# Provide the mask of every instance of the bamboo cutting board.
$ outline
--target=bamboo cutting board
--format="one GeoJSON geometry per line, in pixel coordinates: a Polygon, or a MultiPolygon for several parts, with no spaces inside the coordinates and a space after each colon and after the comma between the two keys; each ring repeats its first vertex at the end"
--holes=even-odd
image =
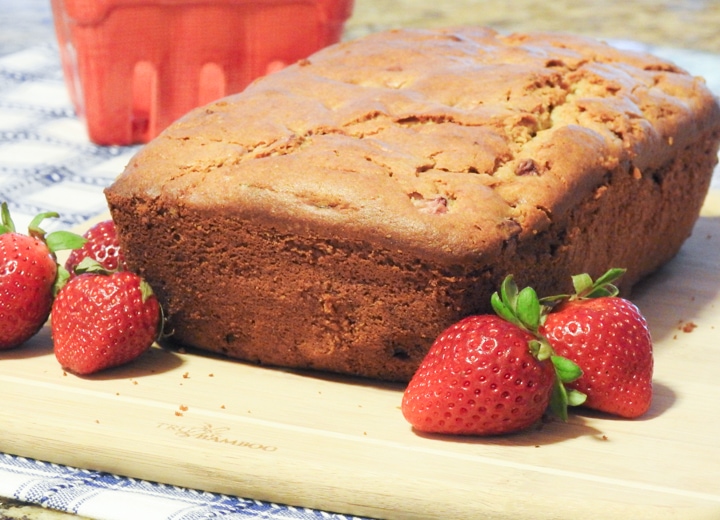
{"type": "Polygon", "coordinates": [[[321,374],[311,374],[257,367],[209,356],[155,348],[134,364],[93,377],[82,378],[63,373],[54,358],[47,328],[22,349],[0,353],[0,450],[12,454],[194,488],[283,503],[380,518],[507,519],[720,518],[720,204],[720,191],[711,193],[695,231],[676,259],[637,288],[633,298],[648,319],[655,341],[655,398],[650,412],[642,420],[621,420],[587,412],[572,415],[568,424],[552,422],[522,434],[488,439],[427,436],[415,434],[399,412],[402,387],[321,374]]]}

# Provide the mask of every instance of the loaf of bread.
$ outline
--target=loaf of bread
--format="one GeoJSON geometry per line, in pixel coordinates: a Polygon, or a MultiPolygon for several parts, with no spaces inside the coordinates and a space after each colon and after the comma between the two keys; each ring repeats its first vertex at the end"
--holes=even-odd
{"type": "Polygon", "coordinates": [[[397,30],[333,46],[284,70],[257,81],[243,92],[191,112],[140,151],[105,194],[130,266],[146,278],[158,293],[176,342],[251,362],[277,366],[314,369],[394,381],[408,381],[438,333],[469,314],[488,312],[490,296],[507,273],[545,295],[570,290],[570,275],[585,272],[595,277],[611,267],[626,267],[623,290],[673,257],[692,230],[709,185],[720,143],[720,107],[703,82],[661,58],[623,51],[597,41],[559,34],[500,34],[480,27],[448,30],[397,30]]]}

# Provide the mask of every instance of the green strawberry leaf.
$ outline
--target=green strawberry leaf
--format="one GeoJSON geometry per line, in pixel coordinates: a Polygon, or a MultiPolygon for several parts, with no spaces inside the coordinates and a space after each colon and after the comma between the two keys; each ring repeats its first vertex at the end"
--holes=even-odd
{"type": "Polygon", "coordinates": [[[572,281],[575,292],[579,295],[585,293],[593,288],[593,281],[589,274],[585,273],[581,274],[572,276],[572,281]]]}
{"type": "Polygon", "coordinates": [[[573,277],[573,282],[576,292],[572,299],[587,299],[603,297],[611,297],[619,295],[619,290],[614,284],[626,271],[626,269],[618,268],[611,268],[596,280],[592,281],[591,277],[587,274],[579,275],[573,277]]]}
{"type": "Polygon", "coordinates": [[[10,214],[8,206],[6,202],[2,202],[2,204],[0,207],[0,234],[10,233],[14,233],[16,230],[15,226],[10,214]]]}
{"type": "Polygon", "coordinates": [[[567,421],[568,417],[567,409],[569,400],[566,389],[557,377],[554,384],[549,407],[553,413],[560,418],[563,422],[567,421]]]}
{"type": "Polygon", "coordinates": [[[540,323],[541,307],[538,297],[534,289],[527,287],[518,293],[516,313],[519,320],[527,329],[533,332],[537,330],[540,323]]]}
{"type": "MultiPolygon", "coordinates": [[[[606,282],[601,281],[602,277],[596,281],[591,289],[587,293],[582,296],[582,298],[587,299],[603,297],[616,297],[619,293],[619,289],[612,283],[610,281],[606,282]]],[[[626,270],[620,270],[622,275],[626,270]]]]}
{"type": "Polygon", "coordinates": [[[553,356],[554,351],[551,346],[547,341],[541,341],[541,347],[538,353],[538,358],[541,362],[549,359],[553,356]]]}
{"type": "Polygon", "coordinates": [[[598,278],[595,282],[596,286],[613,284],[625,274],[626,269],[622,268],[612,268],[598,278]]]}
{"type": "Polygon", "coordinates": [[[550,359],[554,352],[552,348],[545,338],[540,335],[536,335],[535,339],[528,341],[528,345],[530,353],[539,361],[544,361],[550,359]]]}
{"type": "Polygon", "coordinates": [[[567,411],[568,406],[577,406],[583,404],[586,398],[586,394],[574,389],[566,389],[565,384],[574,381],[582,375],[582,371],[577,364],[566,358],[552,354],[551,358],[555,371],[556,376],[550,403],[550,410],[563,421],[567,421],[568,416],[567,411]]]}
{"type": "Polygon", "coordinates": [[[568,401],[568,406],[579,406],[583,404],[587,399],[587,395],[580,391],[575,389],[566,389],[566,393],[568,401]]]}
{"type": "Polygon", "coordinates": [[[589,274],[585,273],[572,276],[572,281],[575,293],[570,295],[565,294],[542,297],[539,301],[543,307],[541,314],[541,322],[545,320],[546,315],[556,307],[560,306],[563,302],[604,297],[616,297],[619,293],[619,289],[614,283],[626,273],[626,269],[620,268],[611,268],[597,279],[593,281],[589,274]]]}
{"type": "Polygon", "coordinates": [[[579,366],[572,361],[562,356],[552,355],[551,359],[554,366],[557,377],[563,383],[570,383],[578,379],[583,373],[579,366]]]}
{"type": "Polygon", "coordinates": [[[539,340],[535,339],[533,339],[528,342],[529,353],[530,352],[533,357],[538,358],[540,351],[543,346],[543,342],[539,340]]]}
{"type": "Polygon", "coordinates": [[[57,268],[57,272],[55,280],[53,287],[53,297],[55,297],[64,286],[70,278],[70,274],[68,270],[62,265],[58,264],[57,268]]]}
{"type": "Polygon", "coordinates": [[[93,274],[110,274],[110,272],[100,263],[96,260],[90,257],[84,257],[78,264],[75,269],[75,273],[78,274],[92,273],[93,274]]]}
{"type": "Polygon", "coordinates": [[[147,301],[154,293],[150,284],[143,279],[141,279],[140,284],[140,288],[141,292],[142,300],[143,303],[147,301]]]}
{"type": "Polygon", "coordinates": [[[534,289],[529,286],[519,291],[512,275],[508,275],[503,281],[500,288],[500,293],[495,292],[491,298],[491,304],[496,314],[507,321],[523,329],[536,335],[543,315],[542,307],[539,299],[534,289]]]}
{"type": "Polygon", "coordinates": [[[513,275],[508,275],[503,281],[500,288],[501,293],[502,301],[507,305],[514,311],[516,307],[518,294],[518,288],[514,280],[513,275]]]}
{"type": "Polygon", "coordinates": [[[70,250],[77,249],[83,246],[88,241],[84,237],[68,231],[63,231],[61,230],[50,233],[45,237],[45,241],[49,249],[52,253],[63,250],[70,250]]]}
{"type": "Polygon", "coordinates": [[[516,317],[512,309],[503,302],[501,297],[496,291],[491,297],[491,304],[495,312],[503,319],[509,322],[517,325],[516,317]]]}

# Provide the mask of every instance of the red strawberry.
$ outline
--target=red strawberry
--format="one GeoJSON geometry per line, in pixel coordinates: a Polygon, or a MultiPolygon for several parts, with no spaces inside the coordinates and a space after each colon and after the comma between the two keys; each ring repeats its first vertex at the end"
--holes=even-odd
{"type": "Polygon", "coordinates": [[[85,375],[130,362],[148,350],[157,336],[160,324],[160,306],[149,285],[136,274],[126,271],[109,274],[85,273],[72,278],[59,292],[52,307],[51,322],[55,356],[64,368],[76,374],[85,375]]]}
{"type": "Polygon", "coordinates": [[[539,361],[529,352],[528,343],[534,336],[495,315],[469,316],[445,330],[434,343],[404,392],[401,409],[406,419],[419,431],[436,433],[478,435],[502,434],[527,428],[539,420],[548,406],[553,388],[554,370],[550,361],[539,361]]]}
{"type": "Polygon", "coordinates": [[[650,407],[652,395],[653,353],[651,336],[646,321],[636,306],[627,300],[617,296],[617,290],[611,283],[625,272],[620,269],[613,269],[594,282],[585,274],[573,278],[577,294],[547,315],[541,330],[557,353],[574,361],[582,368],[584,374],[569,386],[587,394],[586,407],[628,418],[642,416],[650,407]]]}
{"type": "Polygon", "coordinates": [[[57,213],[44,213],[39,215],[30,223],[28,235],[17,233],[6,203],[1,207],[2,219],[0,231],[0,350],[16,347],[28,340],[43,326],[50,312],[55,284],[58,278],[63,278],[64,271],[58,268],[55,257],[55,251],[81,246],[82,238],[69,232],[59,231],[46,235],[39,225],[46,218],[57,217],[57,213]]]}
{"type": "Polygon", "coordinates": [[[434,343],[404,392],[401,408],[406,419],[419,431],[450,434],[489,435],[513,432],[527,428],[540,419],[553,399],[552,407],[562,418],[566,418],[566,405],[583,401],[579,393],[567,394],[562,383],[577,377],[579,373],[575,365],[555,355],[547,343],[536,334],[540,316],[540,305],[534,291],[528,287],[519,293],[510,276],[502,285],[502,296],[493,295],[493,306],[502,317],[493,315],[472,316],[464,319],[445,330],[434,343]]]}
{"type": "Polygon", "coordinates": [[[68,272],[74,275],[75,269],[86,256],[100,263],[107,271],[126,270],[125,258],[119,243],[114,222],[111,220],[106,220],[98,223],[91,227],[83,236],[87,241],[83,247],[73,250],[66,261],[65,266],[68,272]]]}

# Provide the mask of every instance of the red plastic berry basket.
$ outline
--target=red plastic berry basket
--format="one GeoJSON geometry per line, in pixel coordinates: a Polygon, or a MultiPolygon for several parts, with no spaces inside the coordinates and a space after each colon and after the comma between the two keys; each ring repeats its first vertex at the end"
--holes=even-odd
{"type": "Polygon", "coordinates": [[[168,125],[191,109],[243,89],[256,78],[279,69],[340,40],[344,24],[353,11],[353,0],[52,0],[55,25],[66,82],[76,112],[86,123],[90,140],[101,145],[123,145],[148,142],[168,125]]]}

